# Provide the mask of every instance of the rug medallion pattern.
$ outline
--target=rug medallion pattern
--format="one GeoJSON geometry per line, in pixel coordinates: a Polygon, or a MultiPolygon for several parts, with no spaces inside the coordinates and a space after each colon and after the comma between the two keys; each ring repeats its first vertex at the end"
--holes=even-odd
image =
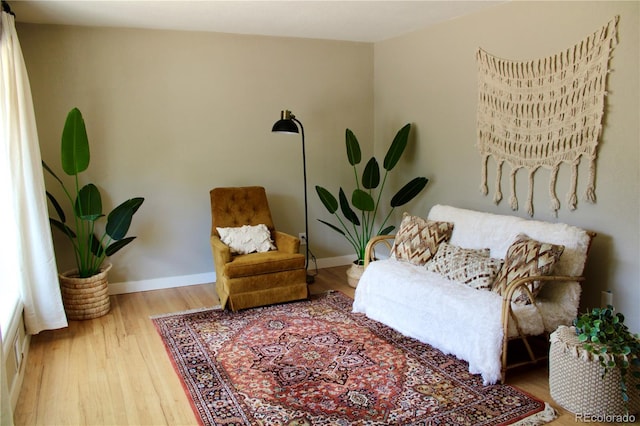
{"type": "Polygon", "coordinates": [[[207,425],[487,425],[508,424],[542,410],[545,404],[512,387],[503,385],[483,386],[481,377],[467,373],[468,365],[429,346],[403,336],[395,331],[360,314],[351,313],[352,300],[343,294],[335,292],[311,300],[236,312],[213,310],[164,316],[153,319],[201,423],[207,425]]]}

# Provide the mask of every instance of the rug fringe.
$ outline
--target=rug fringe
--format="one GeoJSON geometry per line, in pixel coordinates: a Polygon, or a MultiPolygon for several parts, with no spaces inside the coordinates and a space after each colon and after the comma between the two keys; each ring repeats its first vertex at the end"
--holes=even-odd
{"type": "Polygon", "coordinates": [[[153,319],[164,318],[177,315],[181,315],[201,312],[209,310],[220,310],[222,309],[221,305],[214,305],[216,306],[208,307],[196,308],[188,310],[176,312],[162,314],[152,315],[148,318],[153,319]]]}
{"type": "Polygon", "coordinates": [[[525,418],[512,424],[515,426],[538,426],[547,423],[551,422],[557,418],[557,414],[555,409],[547,403],[545,401],[545,409],[531,416],[525,418]]]}

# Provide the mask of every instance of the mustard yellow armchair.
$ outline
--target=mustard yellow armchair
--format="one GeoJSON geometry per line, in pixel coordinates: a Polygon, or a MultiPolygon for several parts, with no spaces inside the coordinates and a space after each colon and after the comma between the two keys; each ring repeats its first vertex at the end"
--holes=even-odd
{"type": "Polygon", "coordinates": [[[216,290],[223,308],[229,307],[233,311],[248,308],[308,298],[308,289],[306,281],[305,256],[299,252],[300,240],[294,236],[275,230],[267,200],[265,189],[259,186],[215,188],[210,191],[212,226],[210,240],[216,273],[216,290]],[[245,254],[234,253],[229,246],[222,241],[217,228],[237,228],[247,224],[253,226],[265,224],[270,233],[275,246],[275,250],[245,254]]]}

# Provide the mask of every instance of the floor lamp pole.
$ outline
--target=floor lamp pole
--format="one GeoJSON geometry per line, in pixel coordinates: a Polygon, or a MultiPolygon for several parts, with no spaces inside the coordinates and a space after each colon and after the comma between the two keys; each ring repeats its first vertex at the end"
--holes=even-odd
{"type": "Polygon", "coordinates": [[[305,228],[306,241],[305,242],[305,265],[306,281],[308,285],[315,281],[314,276],[309,274],[308,272],[310,256],[309,239],[308,222],[308,204],[307,187],[306,164],[306,160],[305,137],[303,124],[289,110],[281,111],[281,119],[274,124],[272,131],[282,133],[301,133],[302,139],[303,178],[304,186],[304,206],[305,228]]]}
{"type": "Polygon", "coordinates": [[[304,203],[305,225],[305,232],[306,238],[305,245],[306,251],[305,271],[307,271],[306,276],[306,282],[309,284],[314,282],[314,277],[308,274],[309,260],[309,242],[308,219],[307,185],[306,164],[306,158],[305,139],[304,128],[301,122],[294,116],[292,116],[292,120],[296,122],[300,126],[302,139],[302,148],[303,170],[304,194],[304,203]]]}

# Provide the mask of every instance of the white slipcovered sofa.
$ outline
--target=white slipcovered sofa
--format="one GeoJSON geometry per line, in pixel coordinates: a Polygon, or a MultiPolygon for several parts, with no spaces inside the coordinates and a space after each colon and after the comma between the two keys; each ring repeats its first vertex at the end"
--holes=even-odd
{"type": "MultiPolygon", "coordinates": [[[[478,289],[454,280],[428,269],[429,265],[416,264],[399,259],[395,250],[396,240],[392,248],[389,238],[398,237],[403,230],[402,224],[397,236],[374,236],[367,249],[367,259],[373,259],[376,246],[384,241],[392,249],[390,258],[368,262],[355,292],[353,310],[385,324],[408,336],[412,337],[468,362],[470,374],[482,374],[484,384],[491,384],[504,379],[506,372],[507,342],[509,338],[537,335],[553,332],[559,325],[570,325],[577,314],[581,289],[580,283],[593,233],[561,223],[552,223],[462,209],[449,206],[437,205],[432,207],[425,222],[453,224],[447,245],[467,249],[489,249],[480,254],[502,262],[509,251],[512,262],[514,255],[509,249],[518,237],[523,234],[535,240],[564,248],[548,275],[535,277],[537,283],[543,284],[537,295],[532,289],[533,277],[529,276],[509,282],[500,294],[492,290],[478,289]],[[513,302],[524,294],[529,301],[513,302]]],[[[431,255],[435,257],[437,248],[431,247],[431,255]]],[[[530,356],[534,356],[527,342],[530,356]]]]}

